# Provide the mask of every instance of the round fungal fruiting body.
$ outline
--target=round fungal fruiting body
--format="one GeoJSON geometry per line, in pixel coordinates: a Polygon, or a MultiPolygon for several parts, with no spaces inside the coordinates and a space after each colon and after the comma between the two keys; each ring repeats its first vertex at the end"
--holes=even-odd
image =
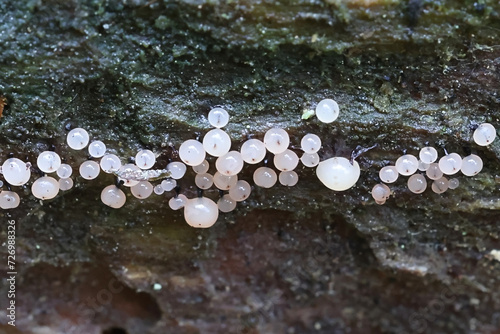
{"type": "Polygon", "coordinates": [[[299,159],[296,153],[288,149],[283,152],[274,156],[274,164],[277,169],[281,171],[290,171],[294,170],[297,166],[299,161],[299,159]]]}
{"type": "Polygon", "coordinates": [[[59,188],[61,191],[65,191],[69,190],[73,187],[74,183],[72,179],[70,178],[63,178],[65,179],[61,179],[57,182],[59,182],[59,188]]]}
{"type": "Polygon", "coordinates": [[[278,178],[276,173],[273,169],[266,167],[260,167],[255,170],[253,175],[253,179],[256,185],[263,188],[270,188],[276,184],[278,178]]]}
{"type": "Polygon", "coordinates": [[[237,181],[236,185],[230,188],[229,191],[229,196],[233,199],[238,202],[246,200],[249,196],[251,192],[251,188],[250,184],[246,181],[242,180],[238,180],[240,181],[237,181]]]}
{"type": "Polygon", "coordinates": [[[244,163],[240,152],[236,151],[231,151],[226,154],[220,157],[216,161],[216,167],[217,171],[226,176],[236,175],[242,170],[244,163]]]}
{"type": "Polygon", "coordinates": [[[179,156],[183,162],[187,165],[192,166],[196,166],[202,163],[205,159],[206,153],[202,143],[196,140],[190,139],[181,144],[179,151],[179,156]]]}
{"type": "Polygon", "coordinates": [[[225,109],[217,107],[218,108],[215,108],[211,109],[208,115],[208,120],[210,124],[216,128],[221,128],[227,125],[229,120],[229,115],[227,111],[225,109]]]}
{"type": "Polygon", "coordinates": [[[456,189],[459,185],[460,183],[458,179],[454,178],[450,179],[449,180],[449,189],[456,189]]]}
{"type": "Polygon", "coordinates": [[[321,182],[330,189],[337,191],[343,191],[353,187],[359,178],[360,174],[360,168],[358,163],[354,160],[352,165],[348,159],[341,157],[334,157],[321,162],[316,169],[316,174],[321,182]]]}
{"type": "Polygon", "coordinates": [[[371,194],[374,200],[378,202],[383,202],[379,204],[381,204],[385,203],[385,202],[390,196],[390,189],[387,185],[380,183],[375,185],[374,186],[371,191],[371,194]]]}
{"type": "Polygon", "coordinates": [[[44,151],[38,156],[37,161],[37,165],[40,170],[45,173],[51,173],[57,171],[57,170],[61,165],[61,161],[60,156],[56,153],[52,151],[44,151]]]}
{"type": "Polygon", "coordinates": [[[496,137],[496,130],[492,124],[488,123],[484,123],[480,125],[479,125],[477,129],[475,130],[473,135],[473,139],[476,144],[480,146],[485,146],[489,145],[493,142],[496,137]]]}
{"type": "Polygon", "coordinates": [[[61,166],[57,169],[56,173],[60,179],[66,179],[68,178],[72,175],[72,171],[73,171],[71,166],[67,164],[61,164],[61,166]]]}
{"type": "Polygon", "coordinates": [[[420,150],[419,155],[420,160],[424,163],[429,164],[430,164],[436,161],[438,157],[438,153],[436,149],[433,147],[427,146],[429,147],[424,147],[420,150]]]}
{"type": "Polygon", "coordinates": [[[422,162],[420,159],[418,162],[418,170],[424,172],[422,171],[427,171],[430,165],[430,164],[422,162]]]}
{"type": "Polygon", "coordinates": [[[88,180],[92,180],[96,178],[99,174],[100,170],[99,164],[94,161],[90,160],[86,161],[81,164],[79,170],[80,174],[84,179],[88,180]]]}
{"type": "Polygon", "coordinates": [[[89,155],[94,158],[99,158],[103,157],[106,151],[106,146],[102,141],[96,140],[98,141],[94,141],[89,144],[88,149],[89,155]]]}
{"type": "Polygon", "coordinates": [[[232,211],[236,208],[237,204],[238,203],[227,194],[225,194],[218,200],[217,205],[220,211],[224,213],[227,213],[232,211]]]}
{"type": "Polygon", "coordinates": [[[181,179],[185,174],[187,170],[187,168],[185,164],[181,162],[172,162],[167,165],[166,169],[170,172],[170,177],[171,177],[176,180],[181,179]]]}
{"type": "Polygon", "coordinates": [[[398,158],[395,164],[395,166],[399,174],[406,176],[412,175],[413,174],[417,171],[418,167],[418,161],[416,157],[412,155],[408,154],[407,154],[398,158]]]}
{"type": "Polygon", "coordinates": [[[216,172],[213,177],[213,181],[216,187],[221,190],[228,190],[234,186],[235,186],[238,180],[237,175],[232,175],[230,176],[224,175],[218,172],[216,172]]]}
{"type": "Polygon", "coordinates": [[[11,209],[16,208],[19,206],[20,202],[20,198],[18,194],[12,191],[1,191],[0,194],[0,208],[3,209],[11,209]]]}
{"type": "Polygon", "coordinates": [[[175,197],[172,197],[169,201],[169,207],[173,210],[178,210],[184,207],[188,200],[186,196],[182,194],[180,194],[175,197]]]}
{"type": "Polygon", "coordinates": [[[156,158],[154,153],[150,150],[149,150],[143,149],[145,150],[141,150],[136,154],[135,159],[135,163],[139,168],[144,169],[149,169],[154,166],[156,162],[156,158]]]}
{"type": "Polygon", "coordinates": [[[161,187],[162,187],[164,191],[170,191],[174,189],[177,185],[177,183],[175,179],[166,179],[161,182],[161,187]]]}
{"type": "Polygon", "coordinates": [[[10,184],[15,186],[19,186],[23,185],[29,181],[31,175],[31,171],[28,165],[19,159],[15,158],[9,158],[3,163],[2,168],[2,173],[4,177],[5,181],[6,181],[10,184]]]}
{"type": "MultiPolygon", "coordinates": [[[[126,164],[122,166],[119,168],[120,173],[125,173],[129,172],[129,173],[137,171],[141,171],[139,170],[141,169],[134,164],[126,164]]],[[[139,183],[139,181],[121,178],[117,178],[120,180],[118,181],[124,181],[123,185],[127,187],[131,187],[134,186],[139,183]]]]}
{"type": "Polygon", "coordinates": [[[80,150],[84,148],[88,145],[89,141],[89,136],[88,132],[84,129],[80,128],[75,128],[70,131],[67,136],[67,143],[69,147],[75,150],[80,150]]]}
{"type": "Polygon", "coordinates": [[[288,147],[290,142],[288,133],[284,130],[279,128],[272,128],[265,133],[264,140],[264,145],[268,151],[274,154],[278,154],[284,152],[288,147]]]}
{"type": "Polygon", "coordinates": [[[447,178],[445,177],[443,177],[437,180],[434,180],[431,187],[432,191],[438,194],[444,193],[449,187],[449,182],[447,178]]]}
{"type": "Polygon", "coordinates": [[[255,164],[261,162],[265,158],[266,152],[266,148],[265,144],[261,141],[257,139],[250,139],[245,141],[241,147],[240,152],[243,159],[246,163],[251,164],[255,164]]]}
{"type": "Polygon", "coordinates": [[[467,176],[473,176],[477,174],[481,171],[483,167],[483,163],[482,159],[478,156],[474,154],[472,154],[468,156],[463,158],[461,168],[462,173],[467,176]]]}
{"type": "Polygon", "coordinates": [[[203,174],[208,172],[209,168],[209,164],[207,160],[204,160],[201,164],[192,167],[193,171],[198,174],[203,174]]]}
{"type": "Polygon", "coordinates": [[[200,197],[198,198],[188,199],[184,207],[184,217],[186,221],[190,226],[198,228],[207,228],[213,226],[217,220],[219,212],[218,206],[215,202],[208,198],[204,197],[200,197]]]}
{"type": "Polygon", "coordinates": [[[281,173],[280,171],[279,178],[278,176],[279,181],[282,185],[290,187],[296,185],[298,181],[298,176],[296,172],[294,171],[282,171],[281,173]]]}
{"type": "Polygon", "coordinates": [[[425,191],[427,187],[427,182],[424,176],[420,174],[415,174],[411,176],[410,177],[407,182],[408,189],[412,192],[416,194],[419,194],[425,191]]]}
{"type": "Polygon", "coordinates": [[[339,115],[339,108],[337,102],[331,99],[325,99],[320,101],[316,107],[315,112],[317,117],[321,122],[326,123],[331,123],[337,119],[339,115]]]}
{"type": "Polygon", "coordinates": [[[31,190],[33,195],[37,198],[44,200],[52,199],[58,194],[59,190],[59,182],[55,179],[51,177],[46,176],[38,178],[32,185],[31,190]]]}
{"type": "Polygon", "coordinates": [[[399,175],[399,174],[395,166],[384,166],[379,172],[379,177],[383,183],[393,183],[398,179],[399,175]]]}
{"type": "Polygon", "coordinates": [[[165,191],[161,185],[162,184],[159,184],[154,186],[153,191],[156,195],[162,195],[165,191]]]}
{"type": "Polygon", "coordinates": [[[119,170],[122,166],[122,164],[118,156],[117,156],[113,154],[106,154],[101,158],[100,162],[100,166],[102,170],[106,173],[112,173],[119,170]]]}
{"type": "Polygon", "coordinates": [[[439,167],[442,172],[447,175],[452,175],[460,171],[462,163],[462,159],[459,154],[455,153],[452,153],[442,157],[439,161],[439,167]]]}
{"type": "Polygon", "coordinates": [[[120,208],[125,204],[126,200],[126,196],[124,192],[116,186],[114,185],[110,185],[103,189],[101,193],[101,201],[106,205],[112,208],[116,209],[120,208]]]}
{"type": "Polygon", "coordinates": [[[310,154],[317,153],[321,147],[321,140],[317,135],[313,134],[306,134],[301,140],[301,147],[304,152],[310,154]]]}
{"type": "Polygon", "coordinates": [[[443,175],[443,173],[439,167],[438,163],[431,163],[429,166],[429,167],[426,172],[427,177],[432,180],[436,180],[440,179],[443,175]]]}
{"type": "Polygon", "coordinates": [[[153,192],[153,186],[150,182],[146,181],[140,181],[139,183],[134,186],[130,189],[133,196],[140,199],[145,199],[149,197],[153,192]]]}
{"type": "Polygon", "coordinates": [[[301,157],[300,159],[303,165],[307,167],[315,167],[319,164],[320,160],[318,153],[314,153],[310,154],[308,153],[304,153],[301,157]]]}
{"type": "Polygon", "coordinates": [[[197,174],[195,177],[195,183],[198,188],[205,190],[210,188],[213,184],[213,177],[211,174],[205,173],[203,174],[197,174]]]}
{"type": "Polygon", "coordinates": [[[220,129],[213,129],[206,134],[203,139],[203,147],[206,152],[210,155],[217,157],[222,156],[229,152],[231,145],[231,140],[228,134],[224,131],[220,129]]]}

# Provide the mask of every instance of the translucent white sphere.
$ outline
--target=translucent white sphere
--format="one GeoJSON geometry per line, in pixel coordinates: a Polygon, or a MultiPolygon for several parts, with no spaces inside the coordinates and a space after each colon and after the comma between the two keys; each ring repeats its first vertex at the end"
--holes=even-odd
{"type": "Polygon", "coordinates": [[[399,174],[407,176],[414,174],[417,171],[418,167],[418,161],[416,157],[412,155],[408,154],[407,154],[398,158],[395,164],[396,169],[398,170],[399,174]]]}
{"type": "Polygon", "coordinates": [[[175,179],[166,179],[161,182],[161,187],[162,187],[164,191],[170,191],[174,189],[177,185],[177,183],[175,179]]]}
{"type": "Polygon", "coordinates": [[[232,187],[235,186],[238,180],[237,175],[233,175],[229,176],[216,172],[213,177],[213,181],[216,187],[221,190],[228,190],[232,187]]]}
{"type": "Polygon", "coordinates": [[[206,153],[202,143],[196,140],[190,139],[181,144],[179,151],[179,156],[183,162],[187,165],[192,166],[196,166],[202,163],[205,159],[206,153]]]}
{"type": "Polygon", "coordinates": [[[75,128],[70,131],[67,136],[67,143],[69,147],[75,150],[80,150],[84,148],[88,145],[89,141],[89,136],[88,132],[84,129],[80,128],[75,128]]]}
{"type": "Polygon", "coordinates": [[[398,179],[399,175],[399,174],[396,167],[394,166],[386,166],[382,168],[381,168],[379,172],[379,177],[382,182],[387,183],[393,183],[398,179]]]}
{"type": "Polygon", "coordinates": [[[300,159],[303,165],[307,167],[314,167],[318,165],[320,161],[319,155],[316,153],[308,154],[310,153],[304,153],[301,157],[300,159]]]}
{"type": "Polygon", "coordinates": [[[233,211],[236,208],[237,202],[233,199],[227,194],[225,194],[218,200],[217,205],[219,209],[219,211],[226,213],[233,211]]]}
{"type": "Polygon", "coordinates": [[[168,164],[166,169],[171,173],[170,177],[177,180],[182,178],[185,174],[187,170],[187,168],[185,164],[181,162],[172,162],[168,164]]]}
{"type": "Polygon", "coordinates": [[[139,168],[144,169],[149,169],[155,165],[156,161],[156,157],[154,153],[150,150],[144,149],[138,152],[135,157],[135,163],[139,168]]]}
{"type": "MultiPolygon", "coordinates": [[[[138,167],[134,164],[126,164],[122,166],[119,168],[120,173],[131,173],[136,171],[140,171],[140,168],[138,167]]],[[[129,187],[131,187],[139,183],[139,181],[121,178],[119,178],[120,181],[124,181],[123,185],[129,187]]]]}
{"type": "Polygon", "coordinates": [[[100,172],[100,167],[98,163],[94,161],[91,160],[83,162],[80,166],[79,169],[80,174],[84,179],[89,180],[95,179],[99,174],[100,172]]]}
{"type": "Polygon", "coordinates": [[[385,202],[390,196],[390,189],[387,185],[380,183],[379,184],[375,184],[371,191],[371,194],[375,201],[383,201],[385,202]]]}
{"type": "Polygon", "coordinates": [[[37,198],[44,200],[52,199],[58,194],[59,190],[59,182],[55,179],[51,177],[46,176],[38,178],[32,185],[31,190],[33,195],[37,198]]]}
{"type": "Polygon", "coordinates": [[[429,169],[430,164],[422,162],[420,159],[418,162],[418,170],[421,171],[427,171],[428,167],[429,169]]]}
{"type": "Polygon", "coordinates": [[[496,137],[496,130],[492,124],[488,123],[484,123],[480,125],[479,125],[477,129],[474,131],[473,138],[474,142],[478,145],[482,146],[486,146],[492,143],[496,137]]]}
{"type": "Polygon", "coordinates": [[[290,187],[296,185],[298,181],[298,176],[296,172],[294,171],[281,171],[279,175],[279,181],[282,185],[290,187]]]}
{"type": "Polygon", "coordinates": [[[339,114],[339,108],[337,102],[331,99],[325,99],[320,101],[316,107],[315,112],[317,117],[321,122],[326,123],[330,123],[334,121],[338,118],[339,114]]]}
{"type": "Polygon", "coordinates": [[[412,192],[416,194],[419,194],[425,191],[427,187],[427,182],[424,176],[420,174],[415,174],[411,176],[410,177],[407,182],[408,189],[412,192]]]}
{"type": "Polygon", "coordinates": [[[114,185],[110,185],[103,189],[101,193],[101,201],[106,205],[113,208],[120,208],[125,204],[126,200],[126,196],[124,192],[120,189],[114,185]]]}
{"type": "Polygon", "coordinates": [[[229,191],[229,196],[233,199],[238,202],[246,200],[249,196],[251,192],[251,188],[250,184],[246,181],[242,180],[238,180],[240,181],[237,181],[236,185],[230,188],[229,191]]]}
{"type": "Polygon", "coordinates": [[[44,151],[38,156],[37,161],[37,165],[40,170],[45,173],[51,173],[57,171],[57,170],[61,165],[61,161],[60,156],[56,153],[52,151],[44,151]]]}
{"type": "Polygon", "coordinates": [[[188,199],[184,207],[184,217],[186,221],[190,226],[198,228],[207,228],[213,226],[217,220],[219,214],[219,210],[217,204],[212,200],[203,196],[198,198],[188,199]]]}
{"type": "Polygon", "coordinates": [[[460,155],[456,153],[451,153],[447,155],[442,157],[439,161],[439,167],[444,174],[448,175],[452,175],[460,171],[462,163],[462,159],[460,155]]]}
{"type": "Polygon", "coordinates": [[[205,190],[210,188],[213,184],[213,177],[211,174],[205,173],[203,174],[197,174],[195,177],[195,183],[198,188],[205,190]]]}
{"type": "Polygon", "coordinates": [[[432,180],[436,180],[440,179],[443,175],[443,173],[439,167],[438,163],[431,163],[429,166],[429,167],[426,172],[427,177],[432,180]]]}
{"type": "Polygon", "coordinates": [[[250,139],[245,141],[241,147],[240,151],[243,159],[246,163],[251,164],[255,164],[261,162],[265,158],[266,152],[266,148],[263,142],[257,139],[250,139]]]}
{"type": "Polygon", "coordinates": [[[131,187],[131,192],[134,197],[141,199],[145,199],[149,197],[150,197],[153,192],[153,186],[150,182],[146,181],[140,181],[139,183],[131,187]]]}
{"type": "Polygon", "coordinates": [[[482,159],[478,156],[474,154],[472,154],[468,156],[463,158],[461,168],[462,173],[467,176],[473,176],[477,174],[481,171],[483,167],[483,163],[482,159]]]}
{"type": "Polygon", "coordinates": [[[209,164],[207,160],[204,160],[202,163],[196,166],[193,166],[192,168],[195,173],[200,174],[207,173],[209,169],[209,164]]]}
{"type": "Polygon", "coordinates": [[[266,167],[260,167],[255,170],[255,171],[253,175],[253,179],[255,184],[260,187],[265,188],[270,188],[276,184],[278,178],[276,173],[273,169],[266,167]]]}
{"type": "Polygon", "coordinates": [[[99,158],[103,157],[106,151],[106,145],[101,141],[97,140],[90,143],[88,150],[90,156],[95,158],[99,158]]]}
{"type": "Polygon", "coordinates": [[[436,161],[438,157],[438,153],[436,149],[433,147],[429,147],[424,147],[420,150],[419,155],[420,160],[424,163],[429,164],[430,164],[436,161]]]}
{"type": "Polygon", "coordinates": [[[58,168],[56,172],[59,177],[59,178],[64,179],[69,178],[72,174],[72,167],[68,164],[61,164],[59,168],[58,168]]]}
{"type": "Polygon", "coordinates": [[[220,129],[213,129],[206,134],[203,139],[203,147],[206,152],[210,155],[217,157],[222,156],[229,152],[231,145],[231,140],[228,134],[224,131],[220,129]]]}
{"type": "Polygon", "coordinates": [[[188,200],[186,196],[182,194],[180,194],[176,196],[171,198],[169,201],[169,207],[173,210],[178,210],[184,207],[188,200]]]}
{"type": "Polygon", "coordinates": [[[316,173],[320,181],[327,187],[336,191],[343,191],[353,187],[359,178],[360,174],[360,168],[358,163],[354,160],[352,165],[348,159],[341,157],[334,157],[321,162],[316,169],[316,173]]]}
{"type": "Polygon", "coordinates": [[[449,180],[449,189],[456,189],[459,185],[460,183],[458,179],[454,178],[450,179],[449,180]]]}
{"type": "Polygon", "coordinates": [[[317,153],[321,147],[321,140],[317,135],[313,134],[306,134],[301,140],[301,147],[304,152],[310,154],[317,153]]]}
{"type": "Polygon", "coordinates": [[[288,133],[284,130],[279,128],[272,128],[265,133],[264,139],[264,143],[267,150],[274,154],[278,154],[284,152],[288,147],[290,142],[288,133]]]}
{"type": "Polygon", "coordinates": [[[449,187],[449,182],[447,178],[445,177],[443,177],[437,180],[434,180],[431,187],[432,191],[438,194],[444,193],[449,187]]]}
{"type": "Polygon", "coordinates": [[[159,184],[154,186],[153,191],[156,195],[162,195],[165,191],[162,186],[163,185],[159,184]]]}
{"type": "Polygon", "coordinates": [[[61,179],[57,182],[59,182],[59,188],[61,191],[65,191],[69,190],[73,187],[74,183],[72,179],[70,178],[63,178],[65,179],[61,179]]]}
{"type": "Polygon", "coordinates": [[[100,166],[102,170],[106,173],[112,173],[119,170],[121,168],[122,164],[118,156],[117,156],[113,154],[106,154],[101,158],[100,162],[100,166]]]}
{"type": "Polygon", "coordinates": [[[227,125],[227,124],[229,120],[229,115],[227,111],[225,109],[217,107],[218,108],[214,108],[209,112],[208,116],[208,120],[210,124],[216,128],[221,128],[227,125]]]}
{"type": "Polygon", "coordinates": [[[29,181],[31,175],[31,171],[29,165],[28,165],[19,159],[15,158],[9,158],[3,163],[2,168],[2,173],[4,177],[5,181],[6,181],[10,184],[15,186],[19,186],[23,185],[29,181]]]}
{"type": "Polygon", "coordinates": [[[290,171],[294,170],[297,166],[299,161],[299,159],[296,153],[288,149],[283,152],[275,155],[273,160],[276,168],[281,171],[290,171]]]}
{"type": "Polygon", "coordinates": [[[242,170],[244,163],[243,159],[240,152],[236,151],[231,151],[226,154],[220,157],[216,161],[216,169],[222,174],[227,176],[236,175],[242,170]]]}
{"type": "Polygon", "coordinates": [[[3,209],[11,209],[16,208],[19,206],[20,202],[20,198],[18,194],[14,192],[10,191],[1,191],[0,194],[0,208],[3,209]]]}

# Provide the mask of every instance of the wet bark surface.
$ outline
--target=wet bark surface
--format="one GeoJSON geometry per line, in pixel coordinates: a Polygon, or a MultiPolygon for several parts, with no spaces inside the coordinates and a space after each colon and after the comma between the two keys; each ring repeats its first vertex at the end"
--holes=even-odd
{"type": "MultiPolygon", "coordinates": [[[[5,99],[0,125],[0,151],[35,163],[37,155],[51,146],[75,168],[88,157],[86,151],[73,151],[65,144],[66,128],[78,126],[88,130],[92,139],[101,140],[124,161],[143,147],[158,153],[158,169],[178,157],[175,149],[185,140],[202,136],[211,128],[205,116],[213,106],[224,106],[232,116],[226,129],[236,150],[249,137],[260,138],[274,125],[288,130],[292,145],[299,147],[301,137],[311,131],[323,140],[322,159],[337,156],[349,157],[352,151],[378,145],[357,158],[363,172],[355,187],[342,193],[327,190],[315,176],[314,170],[298,166],[299,182],[295,187],[253,188],[249,198],[207,230],[193,229],[186,224],[181,212],[168,209],[169,193],[139,201],[129,195],[125,206],[117,211],[100,203],[100,191],[115,180],[104,172],[93,182],[75,176],[75,188],[43,203],[31,196],[29,188],[13,187],[23,201],[17,209],[0,211],[3,221],[14,219],[17,227],[18,311],[15,331],[8,323],[4,303],[8,288],[4,280],[0,290],[0,333],[105,333],[500,333],[500,262],[491,254],[499,248],[500,141],[483,148],[472,143],[472,127],[485,121],[499,127],[500,6],[494,1],[217,1],[7,1],[0,3],[0,93],[5,99]],[[426,144],[464,156],[471,151],[482,157],[485,169],[475,177],[459,176],[460,187],[438,195],[429,190],[420,195],[409,193],[404,176],[391,186],[394,195],[381,207],[369,195],[381,167],[393,163],[404,152],[415,154],[426,144]],[[334,98],[342,110],[335,124],[321,124],[314,116],[304,121],[301,116],[324,98],[334,98]]],[[[197,196],[191,169],[179,185],[188,197],[197,196]]],[[[254,166],[246,166],[239,178],[251,181],[254,166]]],[[[210,189],[204,195],[217,200],[218,191],[210,189]]]]}

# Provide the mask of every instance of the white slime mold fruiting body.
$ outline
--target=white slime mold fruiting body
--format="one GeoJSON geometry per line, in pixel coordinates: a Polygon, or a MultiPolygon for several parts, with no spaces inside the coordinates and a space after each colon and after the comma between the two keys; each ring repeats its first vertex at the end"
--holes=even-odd
{"type": "Polygon", "coordinates": [[[334,157],[321,162],[316,169],[316,174],[321,182],[330,189],[337,191],[343,191],[353,187],[358,180],[360,175],[360,166],[354,159],[352,164],[348,159],[341,157],[334,157]]]}

